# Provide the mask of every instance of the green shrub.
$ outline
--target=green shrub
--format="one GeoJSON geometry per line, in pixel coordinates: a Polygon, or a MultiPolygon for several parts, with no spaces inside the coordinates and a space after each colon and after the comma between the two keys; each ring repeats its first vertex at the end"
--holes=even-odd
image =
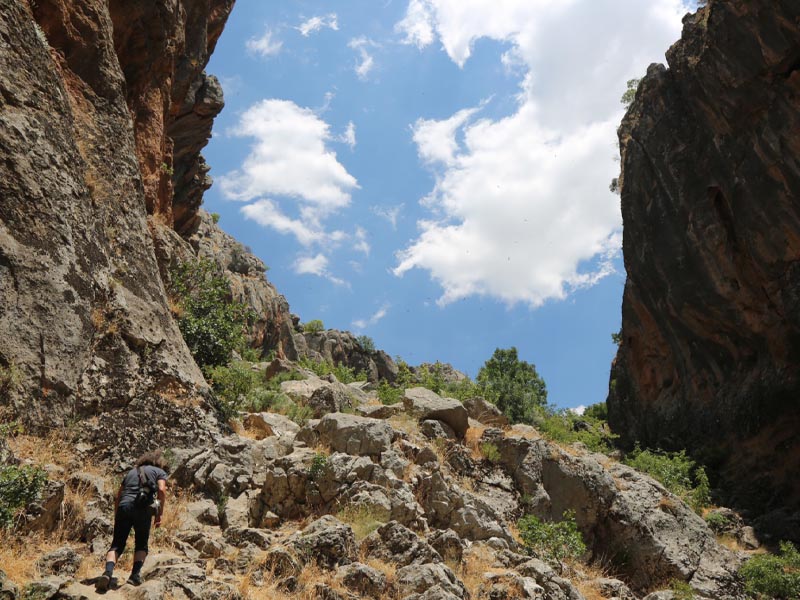
{"type": "Polygon", "coordinates": [[[393,386],[384,380],[379,383],[377,390],[377,395],[383,405],[389,405],[395,404],[401,401],[403,397],[404,390],[398,387],[393,386]]]}
{"type": "Polygon", "coordinates": [[[485,442],[480,445],[481,453],[485,459],[492,463],[498,463],[501,458],[500,452],[495,444],[489,442],[485,442]]]}
{"type": "Polygon", "coordinates": [[[541,559],[556,565],[561,569],[561,562],[566,559],[576,559],[585,553],[587,549],[576,523],[574,511],[565,511],[560,522],[545,522],[532,515],[528,515],[517,521],[521,538],[528,552],[536,555],[541,559]]]}
{"type": "Polygon", "coordinates": [[[718,534],[722,533],[730,524],[729,519],[724,515],[719,513],[711,512],[704,517],[704,520],[711,530],[718,534]]]}
{"type": "Polygon", "coordinates": [[[313,482],[323,475],[327,467],[328,461],[328,457],[322,453],[316,453],[313,458],[308,470],[308,476],[313,482]]]}
{"type": "Polygon", "coordinates": [[[224,276],[218,273],[216,265],[206,258],[183,263],[171,271],[170,295],[178,313],[178,324],[185,341],[197,363],[202,367],[210,367],[227,364],[234,349],[245,347],[245,335],[248,324],[254,317],[253,312],[245,304],[231,300],[229,283],[224,276]]]}
{"type": "Polygon", "coordinates": [[[376,507],[363,504],[348,504],[339,510],[337,514],[337,518],[350,526],[357,542],[359,542],[376,530],[386,522],[387,518],[385,512],[376,507]]]}
{"type": "Polygon", "coordinates": [[[325,328],[322,320],[317,319],[306,322],[303,326],[303,331],[306,333],[318,333],[322,332],[325,328]]]}
{"type": "Polygon", "coordinates": [[[278,373],[269,379],[265,385],[270,389],[280,391],[280,387],[281,383],[288,381],[303,380],[307,378],[304,375],[296,371],[290,371],[278,373]]]}
{"type": "Polygon", "coordinates": [[[320,377],[324,377],[330,374],[334,375],[338,381],[345,384],[366,379],[366,375],[362,372],[355,372],[355,370],[342,364],[334,364],[329,361],[316,361],[312,360],[307,357],[302,357],[297,361],[300,366],[313,372],[320,377]]]}
{"type": "Polygon", "coordinates": [[[695,468],[695,462],[686,455],[685,451],[675,452],[652,451],[648,449],[643,450],[637,445],[624,461],[628,465],[652,477],[657,480],[672,493],[680,497],[698,512],[710,504],[710,486],[705,471],[702,467],[695,468]]]}
{"type": "Polygon", "coordinates": [[[20,510],[30,503],[38,500],[47,478],[46,472],[37,466],[20,466],[12,465],[0,467],[0,527],[6,528],[10,527],[20,510]]]}
{"type": "Polygon", "coordinates": [[[619,436],[611,433],[605,421],[586,415],[578,415],[568,410],[548,406],[536,410],[533,424],[545,438],[563,444],[583,443],[592,452],[608,453],[612,450],[613,440],[619,436]]]}
{"type": "Polygon", "coordinates": [[[694,592],[691,586],[685,581],[677,579],[673,579],[670,583],[670,589],[673,593],[674,600],[695,600],[694,592]]]}
{"type": "Polygon", "coordinates": [[[375,353],[376,349],[373,339],[370,337],[365,335],[361,335],[356,338],[358,344],[362,350],[370,354],[375,353]]]}
{"type": "Polygon", "coordinates": [[[779,555],[760,554],[752,556],[739,570],[739,575],[744,579],[746,591],[753,597],[759,599],[775,599],[786,600],[800,598],[800,553],[791,542],[781,542],[779,555]]]}
{"type": "Polygon", "coordinates": [[[444,396],[454,398],[463,402],[468,399],[484,395],[481,387],[468,378],[466,378],[460,381],[445,384],[442,393],[444,396]]]}
{"type": "Polygon", "coordinates": [[[260,348],[253,348],[247,345],[245,345],[237,349],[239,354],[244,361],[252,363],[257,363],[261,361],[262,357],[262,352],[260,348]]]}
{"type": "Polygon", "coordinates": [[[218,213],[211,213],[211,217],[213,222],[216,224],[219,222],[220,218],[220,214],[218,213]]]}
{"type": "Polygon", "coordinates": [[[234,416],[243,408],[247,397],[258,385],[261,380],[260,374],[251,369],[249,363],[241,362],[235,362],[228,367],[224,366],[219,366],[207,369],[207,375],[217,395],[219,410],[224,419],[228,419],[234,416]]]}
{"type": "Polygon", "coordinates": [[[0,366],[0,396],[5,397],[13,390],[19,386],[22,380],[22,374],[18,367],[12,363],[7,366],[0,366]]]}
{"type": "Polygon", "coordinates": [[[592,419],[596,421],[607,422],[608,418],[608,411],[606,402],[601,402],[588,406],[585,410],[582,416],[587,419],[592,419]]]}

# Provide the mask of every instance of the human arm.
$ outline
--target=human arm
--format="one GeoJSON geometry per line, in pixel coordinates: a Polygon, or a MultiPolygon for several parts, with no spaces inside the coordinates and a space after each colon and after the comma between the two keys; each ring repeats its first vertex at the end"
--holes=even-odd
{"type": "Polygon", "coordinates": [[[158,487],[157,492],[157,498],[159,503],[159,507],[158,512],[155,516],[155,527],[160,527],[165,506],[166,498],[166,480],[160,478],[157,482],[158,487]]]}

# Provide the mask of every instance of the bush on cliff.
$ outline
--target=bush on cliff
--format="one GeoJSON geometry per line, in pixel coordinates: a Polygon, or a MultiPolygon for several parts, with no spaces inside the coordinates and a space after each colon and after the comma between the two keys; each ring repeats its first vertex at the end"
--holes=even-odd
{"type": "Polygon", "coordinates": [[[181,263],[171,273],[170,295],[178,320],[179,327],[186,343],[199,366],[210,367],[227,364],[234,349],[245,347],[245,334],[247,325],[254,315],[245,304],[232,300],[228,280],[219,273],[215,264],[206,258],[181,263]]]}
{"type": "Polygon", "coordinates": [[[11,526],[20,510],[33,501],[37,500],[47,479],[46,471],[38,467],[26,465],[22,466],[11,465],[0,468],[0,527],[6,528],[11,526]]]}
{"type": "Polygon", "coordinates": [[[366,373],[361,372],[357,372],[352,368],[342,364],[335,364],[330,361],[315,361],[306,357],[302,357],[297,361],[300,366],[311,371],[320,377],[325,377],[330,374],[333,374],[339,382],[346,384],[356,381],[363,381],[367,379],[366,373]]]}
{"type": "Polygon", "coordinates": [[[587,549],[576,523],[574,511],[565,511],[560,522],[545,522],[533,515],[528,515],[519,520],[518,525],[522,541],[529,553],[533,554],[561,568],[561,561],[568,559],[578,559],[585,553],[587,549]]]}
{"type": "Polygon", "coordinates": [[[800,553],[796,547],[789,542],[781,542],[779,555],[760,554],[754,556],[739,569],[739,574],[745,581],[746,590],[752,597],[760,600],[773,599],[786,600],[800,598],[800,553]]]}
{"type": "Polygon", "coordinates": [[[594,415],[603,414],[601,408],[597,408],[592,411],[587,410],[582,416],[565,409],[559,409],[552,406],[547,406],[536,411],[533,424],[545,438],[561,444],[583,443],[591,452],[609,453],[613,448],[613,442],[618,436],[611,432],[605,420],[594,415]]]}
{"type": "Polygon", "coordinates": [[[302,328],[305,333],[320,333],[325,329],[323,321],[318,319],[314,319],[303,324],[302,328]]]}
{"type": "Polygon", "coordinates": [[[624,461],[629,466],[649,475],[660,482],[672,493],[680,497],[698,512],[710,504],[710,486],[705,470],[701,467],[696,467],[694,461],[686,455],[685,451],[675,452],[652,451],[648,449],[643,450],[637,445],[624,461]]]}

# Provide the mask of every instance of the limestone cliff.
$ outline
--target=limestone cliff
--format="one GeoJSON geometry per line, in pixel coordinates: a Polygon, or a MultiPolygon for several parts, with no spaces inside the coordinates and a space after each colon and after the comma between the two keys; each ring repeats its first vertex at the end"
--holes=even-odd
{"type": "Polygon", "coordinates": [[[2,402],[31,426],[48,427],[110,411],[110,418],[136,421],[136,407],[147,401],[150,437],[160,438],[179,412],[185,422],[198,424],[183,431],[191,442],[214,428],[201,409],[207,387],[169,312],[152,239],[175,228],[186,232],[197,225],[196,207],[208,179],[199,149],[207,142],[213,117],[223,105],[217,82],[202,72],[234,0],[152,2],[143,0],[2,0],[0,7],[0,366],[13,382],[5,387],[2,402]]]}
{"type": "Polygon", "coordinates": [[[729,502],[765,509],[773,505],[798,507],[800,496],[800,310],[800,4],[795,0],[711,0],[706,7],[685,18],[683,36],[667,53],[669,68],[651,65],[619,130],[622,158],[621,200],[624,225],[624,257],[627,276],[623,304],[622,342],[612,371],[609,399],[609,420],[627,446],[636,442],[673,449],[686,448],[716,468],[729,502]]]}

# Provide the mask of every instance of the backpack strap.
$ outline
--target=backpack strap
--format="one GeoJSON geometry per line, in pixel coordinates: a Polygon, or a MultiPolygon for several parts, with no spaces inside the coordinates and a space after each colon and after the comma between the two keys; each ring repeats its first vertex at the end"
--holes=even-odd
{"type": "Polygon", "coordinates": [[[140,490],[142,490],[146,487],[150,488],[149,487],[146,476],[144,475],[143,471],[143,467],[139,466],[138,468],[137,466],[137,472],[139,480],[140,490]]]}

